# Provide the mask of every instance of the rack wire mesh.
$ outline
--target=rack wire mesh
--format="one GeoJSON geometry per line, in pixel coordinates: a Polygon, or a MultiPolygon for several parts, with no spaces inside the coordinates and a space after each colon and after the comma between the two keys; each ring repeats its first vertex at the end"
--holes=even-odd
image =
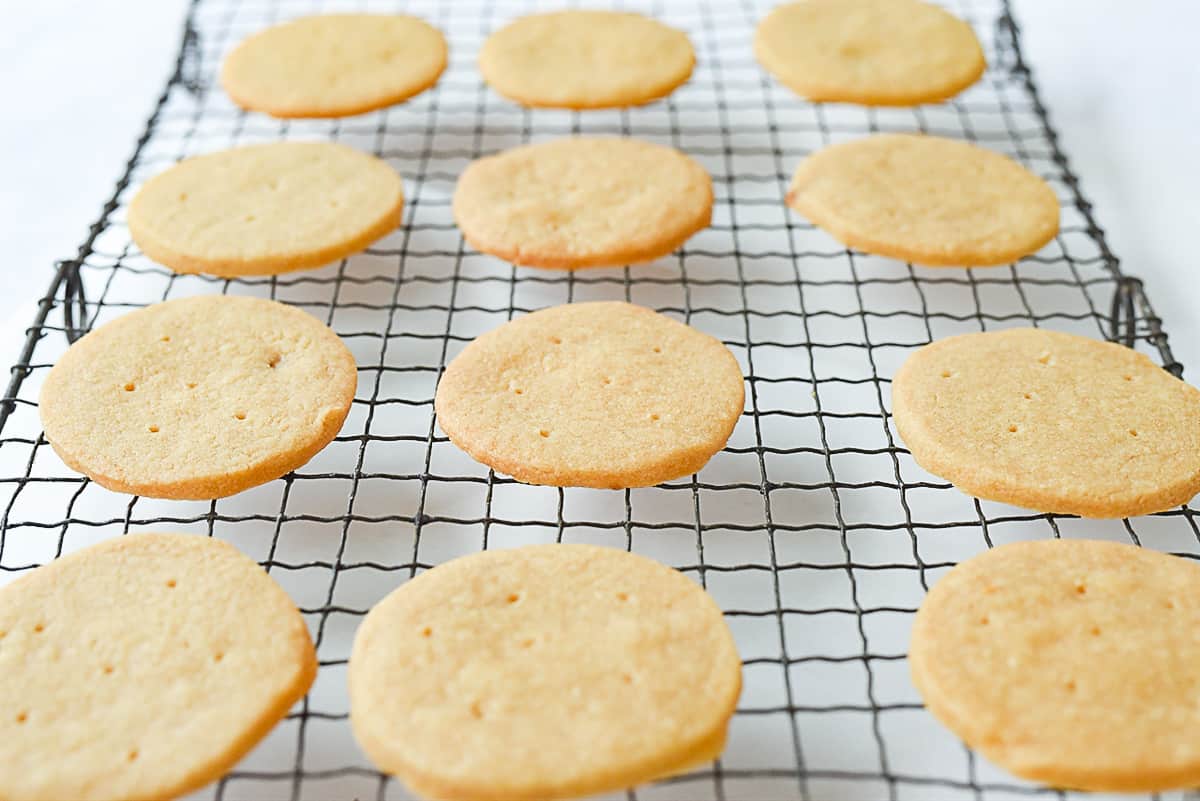
{"type": "Polygon", "coordinates": [[[1122,275],[1052,129],[1020,49],[1019,32],[1005,0],[958,0],[951,9],[976,26],[991,65],[982,82],[946,105],[877,109],[804,103],[759,70],[751,54],[752,27],[771,5],[763,0],[624,2],[690,32],[699,63],[692,81],[664,102],[628,110],[578,113],[518,108],[485,89],[474,70],[474,56],[487,34],[516,15],[561,4],[496,0],[381,2],[192,0],[177,65],[120,180],[75,258],[59,263],[0,404],[0,581],[87,544],[132,530],[186,530],[228,539],[259,560],[299,603],[318,644],[321,669],[311,694],[232,773],[196,797],[224,799],[404,799],[404,787],[374,771],[352,741],[346,717],[345,665],[353,629],[371,605],[415,573],[475,549],[556,540],[621,546],[676,566],[706,586],[724,610],[745,661],[745,688],[722,759],[690,774],[626,792],[628,799],[1008,799],[1062,793],[1019,782],[971,753],[926,714],[908,678],[905,656],[910,619],[928,586],[950,565],[1009,540],[1082,535],[1128,541],[1187,556],[1200,555],[1200,530],[1189,507],[1128,521],[1084,521],[971,499],[916,466],[889,422],[890,376],[912,348],[953,333],[1037,324],[1117,340],[1150,352],[1177,376],[1181,372],[1139,281],[1122,275]],[[66,469],[45,442],[37,416],[37,388],[70,339],[130,309],[169,297],[216,292],[267,296],[298,305],[328,322],[356,354],[359,391],[341,436],[302,470],[253,490],[213,502],[167,502],[113,494],[66,469]],[[654,488],[621,492],[524,486],[490,472],[458,452],[437,428],[431,400],[442,368],[471,338],[519,314],[562,302],[617,298],[653,307],[724,339],[745,369],[748,407],[727,448],[696,476],[654,488]],[[132,246],[125,223],[126,202],[139,183],[183,157],[243,143],[293,138],[338,140],[378,154],[404,174],[407,198],[403,226],[364,253],[320,270],[236,281],[171,274],[132,246]],[[632,268],[567,272],[518,269],[470,250],[457,233],[448,206],[455,179],[469,159],[560,134],[634,135],[684,149],[713,173],[716,197],[713,225],[668,259],[632,268]],[[782,200],[793,166],[815,148],[876,131],[925,131],[973,141],[1014,157],[1051,182],[1063,205],[1062,233],[1045,249],[1010,266],[971,270],[921,268],[848,250],[786,210],[782,200]],[[451,43],[451,65],[436,88],[403,105],[342,121],[278,121],[235,109],[215,84],[222,56],[244,35],[300,14],[347,8],[417,13],[439,25],[451,43]]]}

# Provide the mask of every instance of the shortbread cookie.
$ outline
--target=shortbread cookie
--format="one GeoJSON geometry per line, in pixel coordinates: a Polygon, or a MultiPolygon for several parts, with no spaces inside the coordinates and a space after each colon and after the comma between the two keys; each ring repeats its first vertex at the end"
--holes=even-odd
{"type": "Polygon", "coordinates": [[[913,679],[931,712],[973,748],[997,764],[1022,777],[1058,787],[1110,792],[1155,791],[1200,785],[1200,707],[1191,701],[1200,682],[1200,566],[1188,560],[1109,541],[1054,540],[1006,544],[960,564],[934,585],[915,617],[909,656],[913,679]]]}
{"type": "Polygon", "coordinates": [[[1010,263],[1041,248],[1057,234],[1060,206],[1053,190],[1040,178],[1003,155],[968,144],[934,136],[883,134],[828,147],[805,159],[796,170],[786,203],[848,246],[871,253],[931,266],[990,266],[1010,263]]]}
{"type": "Polygon", "coordinates": [[[147,256],[179,273],[203,273],[226,277],[273,274],[325,265],[361,250],[400,225],[404,189],[399,175],[384,161],[342,145],[323,142],[276,142],[242,147],[184,160],[148,181],[135,196],[127,213],[131,237],[147,256]]]}
{"type": "Polygon", "coordinates": [[[136,534],[108,540],[43,566],[0,591],[0,798],[27,801],[148,801],[178,797],[223,775],[285,715],[311,686],[318,664],[305,622],[287,595],[259,566],[226,543],[198,535],[136,534]]]}
{"type": "Polygon", "coordinates": [[[987,68],[981,46],[970,26],[939,7],[919,0],[804,0],[775,7],[758,25],[753,47],[760,64],[793,91],[812,101],[846,102],[884,106],[907,106],[940,101],[955,95],[978,80],[987,68]]]}
{"type": "Polygon", "coordinates": [[[348,413],[357,383],[356,364],[348,349],[329,328],[303,311],[273,301],[235,296],[203,296],[166,301],[122,316],[86,335],[72,346],[47,375],[38,403],[47,439],[64,462],[108,489],[159,498],[208,499],[223,497],[279,477],[305,463],[334,438],[348,413]]]}
{"type": "Polygon", "coordinates": [[[594,302],[556,306],[523,316],[475,339],[449,364],[437,388],[435,406],[439,424],[454,443],[483,464],[525,483],[619,489],[653,485],[696,472],[726,443],[744,408],[742,369],[720,341],[649,309],[621,302],[594,302]]]}
{"type": "Polygon", "coordinates": [[[460,176],[453,199],[453,213],[465,239],[476,249],[521,265],[570,269],[597,266],[616,266],[652,260],[668,254],[710,223],[713,198],[711,177],[695,160],[672,148],[632,139],[582,137],[562,139],[517,148],[474,161],[460,176]]]}
{"type": "Polygon", "coordinates": [[[730,632],[713,600],[691,579],[652,560],[620,550],[580,544],[550,544],[476,553],[433,568],[395,590],[370,611],[357,633],[348,668],[352,725],[358,741],[378,768],[395,775],[424,797],[465,801],[545,801],[619,789],[689,769],[720,754],[741,687],[740,661],[730,632]]]}
{"type": "Polygon", "coordinates": [[[269,28],[243,41],[229,54],[222,67],[221,82],[228,95],[241,107],[283,118],[300,117],[330,118],[353,115],[399,103],[435,85],[447,64],[447,47],[443,35],[429,24],[412,16],[384,14],[333,14],[305,17],[269,28]]]}
{"type": "Polygon", "coordinates": [[[485,81],[500,94],[525,106],[582,109],[622,107],[644,104],[666,96],[690,77],[696,59],[688,35],[640,14],[589,10],[571,10],[532,15],[516,20],[488,38],[479,55],[479,67],[485,81]]]}
{"type": "Polygon", "coordinates": [[[1100,518],[1117,518],[1160,511],[1184,503],[1200,491],[1200,391],[1165,372],[1144,355],[1117,344],[1042,329],[1015,329],[948,337],[916,350],[899,369],[891,387],[896,428],[919,465],[973,495],[1042,511],[1100,518]]]}

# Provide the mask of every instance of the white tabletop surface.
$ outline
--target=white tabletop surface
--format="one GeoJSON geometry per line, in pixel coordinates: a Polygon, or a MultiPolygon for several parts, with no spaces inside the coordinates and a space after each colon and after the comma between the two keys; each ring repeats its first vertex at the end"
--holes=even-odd
{"type": "MultiPolygon", "coordinates": [[[[1200,128],[1200,59],[1194,58],[1195,32],[1200,26],[1200,5],[1172,0],[1091,0],[1014,0],[1028,56],[1066,150],[1125,270],[1146,280],[1148,293],[1167,325],[1177,357],[1190,367],[1186,376],[1200,381],[1200,283],[1195,280],[1198,256],[1200,156],[1194,140],[1200,128]]],[[[108,0],[82,4],[61,0],[7,4],[0,32],[0,75],[5,76],[5,99],[0,111],[0,243],[3,247],[3,290],[0,294],[0,361],[11,364],[56,260],[72,256],[119,175],[173,62],[185,6],[184,0],[108,0]]]]}

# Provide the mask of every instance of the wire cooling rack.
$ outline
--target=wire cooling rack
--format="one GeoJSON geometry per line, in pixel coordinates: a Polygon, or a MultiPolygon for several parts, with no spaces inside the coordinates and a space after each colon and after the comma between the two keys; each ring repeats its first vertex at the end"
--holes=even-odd
{"type": "Polygon", "coordinates": [[[231,774],[196,797],[224,799],[391,799],[407,797],[401,784],[375,773],[353,742],[346,715],[345,669],[353,631],[369,607],[416,572],[483,547],[561,540],[626,547],[677,567],[704,584],[725,611],[745,661],[745,688],[722,759],[690,774],[627,792],[630,799],[1009,799],[1056,792],[1021,783],[969,752],[922,709],[905,665],[909,623],[926,589],[946,568],[999,542],[1063,535],[1121,539],[1188,556],[1200,553],[1200,530],[1188,507],[1130,521],[1085,521],[973,500],[917,467],[889,423],[890,377],[912,348],[953,333],[1032,324],[1126,341],[1181,373],[1139,282],[1122,276],[1061,149],[1033,84],[1007,2],[962,0],[953,7],[981,35],[991,67],[981,83],[949,103],[905,110],[804,103],[759,70],[751,53],[752,30],[769,3],[679,0],[629,5],[689,31],[699,55],[695,77],[666,101],[638,109],[576,113],[518,108],[485,89],[473,65],[486,34],[521,13],[558,4],[504,0],[352,4],[356,9],[415,12],[439,25],[451,42],[451,64],[437,88],[404,105],[344,120],[282,122],[234,108],[215,83],[222,56],[241,38],[277,21],[351,4],[310,0],[197,0],[191,5],[178,64],[120,181],[76,257],[59,264],[0,404],[0,575],[5,581],[63,553],[130,530],[184,530],[228,539],[264,564],[302,608],[319,648],[321,669],[312,692],[231,774]],[[36,408],[38,385],[72,338],[137,306],[182,295],[219,292],[274,297],[327,320],[356,354],[360,378],[357,397],[341,436],[302,470],[258,488],[216,502],[166,502],[114,494],[65,469],[43,439],[36,408]],[[695,477],[625,492],[523,486],[480,467],[456,449],[437,428],[431,399],[442,368],[470,339],[519,314],[562,302],[623,298],[658,309],[725,340],[748,377],[747,408],[727,448],[695,477]],[[362,254],[316,271],[234,281],[170,274],[131,245],[125,222],[128,198],[141,182],[183,157],[244,143],[280,139],[334,139],[379,154],[404,175],[407,197],[403,226],[362,254]],[[476,156],[550,136],[593,133],[631,135],[676,146],[700,160],[714,176],[714,223],[673,256],[632,268],[571,272],[518,269],[466,247],[448,208],[456,176],[476,156]],[[847,250],[784,208],[784,189],[797,162],[818,147],[873,132],[916,130],[969,140],[1013,156],[1049,181],[1063,202],[1062,232],[1046,249],[1011,266],[978,270],[926,269],[847,250]]]}

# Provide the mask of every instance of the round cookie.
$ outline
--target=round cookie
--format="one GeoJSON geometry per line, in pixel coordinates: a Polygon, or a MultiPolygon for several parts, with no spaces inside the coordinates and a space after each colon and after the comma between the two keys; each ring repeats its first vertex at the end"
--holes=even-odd
{"type": "Polygon", "coordinates": [[[812,101],[848,102],[876,106],[907,106],[940,101],[955,95],[978,80],[987,67],[981,47],[970,26],[939,7],[916,0],[805,0],[778,6],[759,23],[754,40],[754,52],[760,64],[791,90],[812,101]]]}
{"type": "Polygon", "coordinates": [[[357,632],[348,667],[352,727],[358,741],[378,768],[395,775],[424,797],[477,801],[545,801],[615,790],[686,770],[719,755],[740,692],[741,663],[719,607],[693,580],[652,560],[615,549],[579,544],[548,544],[472,554],[431,569],[396,589],[371,610],[357,632]]]}
{"type": "Polygon", "coordinates": [[[637,13],[588,10],[570,10],[531,15],[518,19],[490,36],[481,49],[478,66],[486,83],[502,95],[525,106],[577,109],[614,108],[645,104],[668,95],[690,77],[696,58],[687,34],[637,13]]]}
{"type": "Polygon", "coordinates": [[[263,30],[240,43],[224,61],[220,78],[223,88],[240,107],[282,118],[329,118],[353,115],[397,104],[435,85],[447,64],[447,45],[441,32],[415,16],[383,14],[330,14],[304,17],[263,30]]]}
{"type": "Polygon", "coordinates": [[[736,359],[720,341],[649,309],[622,302],[596,302],[562,305],[525,315],[475,339],[447,367],[436,390],[435,405],[438,423],[454,443],[478,461],[524,483],[618,489],[654,485],[697,472],[726,443],[744,408],[743,376],[736,359]]]}
{"type": "Polygon", "coordinates": [[[184,298],[156,304],[115,319],[78,340],[50,371],[41,390],[39,409],[47,440],[66,464],[111,490],[159,498],[208,499],[223,497],[279,477],[304,464],[335,437],[349,411],[357,383],[357,367],[348,349],[329,328],[304,311],[269,300],[221,295],[184,298]]]}
{"type": "Polygon", "coordinates": [[[581,137],[560,139],[516,148],[472,162],[460,176],[453,197],[453,213],[465,239],[478,250],[520,265],[570,269],[598,266],[616,266],[652,260],[668,254],[710,223],[713,200],[711,177],[695,160],[672,148],[634,139],[581,137]]]}
{"type": "Polygon", "coordinates": [[[132,238],[147,256],[179,273],[204,273],[224,277],[273,274],[325,265],[361,250],[400,225],[403,196],[401,177],[384,161],[339,144],[323,142],[276,142],[241,147],[186,159],[146,182],[129,205],[128,222],[132,238]]]}
{"type": "Polygon", "coordinates": [[[1059,203],[1052,189],[1041,179],[1007,157],[972,145],[939,137],[902,134],[881,134],[828,147],[807,158],[797,169],[786,199],[788,205],[848,246],[871,253],[931,266],[986,266],[1008,264],[1041,248],[1058,233],[1059,203]]]}
{"type": "Polygon", "coordinates": [[[1193,734],[1200,726],[1200,708],[1190,701],[1200,680],[1200,646],[1194,633],[1200,628],[1200,568],[1192,561],[1108,541],[1054,540],[1006,544],[958,565],[933,586],[915,618],[909,655],[912,677],[930,711],[968,745],[1016,775],[1057,787],[1114,792],[1153,791],[1191,787],[1200,782],[1200,744],[1193,734]]]}
{"type": "Polygon", "coordinates": [[[1117,518],[1160,511],[1188,501],[1200,490],[1200,391],[1160,369],[1146,356],[1120,345],[1043,329],[1014,329],[949,337],[917,349],[900,368],[891,384],[895,427],[919,465],[973,495],[1042,511],[1098,518],[1117,518]]]}
{"type": "Polygon", "coordinates": [[[148,801],[181,796],[223,775],[285,715],[312,685],[318,664],[305,622],[287,595],[259,566],[226,543],[198,535],[135,534],[106,541],[49,563],[0,590],[0,759],[0,797],[28,801],[94,800],[148,801]]]}

